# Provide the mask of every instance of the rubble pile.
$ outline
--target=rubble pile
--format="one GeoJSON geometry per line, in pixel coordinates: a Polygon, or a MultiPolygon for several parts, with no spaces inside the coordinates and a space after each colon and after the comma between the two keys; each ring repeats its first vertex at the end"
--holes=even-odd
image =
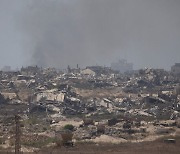
{"type": "Polygon", "coordinates": [[[145,69],[126,74],[127,73],[122,74],[112,71],[108,68],[98,67],[95,66],[84,69],[70,69],[66,72],[59,71],[51,68],[45,69],[29,66],[31,67],[23,68],[17,72],[0,72],[0,120],[1,124],[0,134],[4,134],[2,136],[6,141],[12,135],[10,132],[10,126],[13,126],[13,116],[16,114],[20,114],[23,122],[22,130],[28,134],[34,133],[53,132],[64,126],[60,122],[69,120],[74,121],[75,125],[74,135],[74,139],[79,140],[94,140],[102,135],[106,135],[118,139],[123,139],[128,141],[139,140],[146,140],[150,135],[175,133],[178,128],[179,130],[180,107],[180,97],[179,82],[176,76],[167,71],[160,69],[145,69]],[[76,118],[78,118],[81,124],[76,125],[76,118]],[[90,119],[89,124],[88,121],[83,119],[90,119]]]}

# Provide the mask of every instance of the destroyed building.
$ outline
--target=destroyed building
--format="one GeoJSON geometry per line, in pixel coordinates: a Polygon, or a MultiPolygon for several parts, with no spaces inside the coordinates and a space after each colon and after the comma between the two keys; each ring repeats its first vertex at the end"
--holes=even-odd
{"type": "Polygon", "coordinates": [[[133,64],[132,63],[128,63],[127,61],[123,59],[124,60],[120,60],[117,62],[115,62],[111,64],[111,69],[117,71],[121,72],[122,73],[129,72],[133,71],[133,64]]]}
{"type": "Polygon", "coordinates": [[[38,73],[40,73],[41,70],[42,69],[37,66],[27,66],[29,67],[24,67],[26,68],[22,67],[21,70],[22,75],[30,75],[28,76],[33,75],[34,75],[38,73]]]}
{"type": "Polygon", "coordinates": [[[112,68],[101,66],[88,66],[85,68],[93,71],[97,74],[96,75],[100,76],[102,74],[109,74],[113,72],[111,69],[112,68]]]}
{"type": "Polygon", "coordinates": [[[180,76],[180,63],[174,63],[176,64],[172,66],[171,69],[172,74],[180,76]]]}
{"type": "MultiPolygon", "coordinates": [[[[65,124],[72,124],[74,127],[74,139],[92,141],[103,135],[113,138],[122,139],[126,142],[144,140],[152,135],[167,134],[175,133],[177,128],[175,123],[180,117],[180,104],[179,85],[175,76],[162,69],[153,69],[147,68],[127,74],[118,73],[108,68],[100,66],[92,66],[85,69],[80,69],[80,72],[72,71],[59,72],[52,68],[27,67],[18,72],[1,72],[0,75],[0,121],[4,122],[2,126],[2,134],[7,134],[10,132],[9,125],[14,122],[8,117],[13,117],[14,114],[20,114],[25,125],[23,131],[31,136],[35,133],[42,133],[46,134],[48,132],[52,133],[63,129],[65,124]]],[[[9,140],[8,135],[3,135],[5,140],[9,140]]]]}

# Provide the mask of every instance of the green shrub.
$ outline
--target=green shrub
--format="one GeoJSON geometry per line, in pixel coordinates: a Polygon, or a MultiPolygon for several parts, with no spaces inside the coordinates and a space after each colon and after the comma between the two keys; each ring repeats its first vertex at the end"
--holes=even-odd
{"type": "Polygon", "coordinates": [[[64,126],[64,129],[67,130],[73,131],[74,130],[74,126],[70,124],[68,124],[64,126]]]}

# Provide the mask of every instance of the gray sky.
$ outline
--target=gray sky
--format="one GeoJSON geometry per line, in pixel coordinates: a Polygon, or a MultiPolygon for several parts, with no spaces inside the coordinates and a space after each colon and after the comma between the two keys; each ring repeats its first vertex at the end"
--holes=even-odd
{"type": "Polygon", "coordinates": [[[68,64],[75,67],[77,63],[82,67],[89,65],[108,65],[112,62],[122,58],[126,58],[130,62],[134,63],[135,68],[151,67],[168,69],[176,62],[180,62],[180,0],[0,0],[0,68],[6,65],[10,65],[14,68],[34,64],[45,66],[50,66],[66,68],[68,64]]]}

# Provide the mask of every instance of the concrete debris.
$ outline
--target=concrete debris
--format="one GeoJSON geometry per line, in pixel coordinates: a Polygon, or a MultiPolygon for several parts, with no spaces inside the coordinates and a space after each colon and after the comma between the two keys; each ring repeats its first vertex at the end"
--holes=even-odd
{"type": "MultiPolygon", "coordinates": [[[[179,81],[176,73],[169,72],[161,69],[150,69],[148,68],[137,71],[122,74],[114,71],[107,67],[91,66],[84,69],[79,68],[75,69],[70,68],[66,71],[62,72],[52,68],[43,69],[36,66],[31,68],[31,67],[23,68],[17,72],[0,72],[0,124],[0,133],[5,141],[10,141],[9,134],[13,134],[10,127],[13,123],[13,114],[20,114],[23,122],[22,127],[23,132],[27,134],[38,133],[54,132],[61,129],[66,125],[74,128],[71,135],[71,139],[86,141],[99,141],[103,138],[108,138],[114,141],[120,142],[144,140],[150,136],[171,134],[176,132],[180,127],[180,94],[179,81]]],[[[167,143],[174,142],[168,139],[167,143]]]]}

